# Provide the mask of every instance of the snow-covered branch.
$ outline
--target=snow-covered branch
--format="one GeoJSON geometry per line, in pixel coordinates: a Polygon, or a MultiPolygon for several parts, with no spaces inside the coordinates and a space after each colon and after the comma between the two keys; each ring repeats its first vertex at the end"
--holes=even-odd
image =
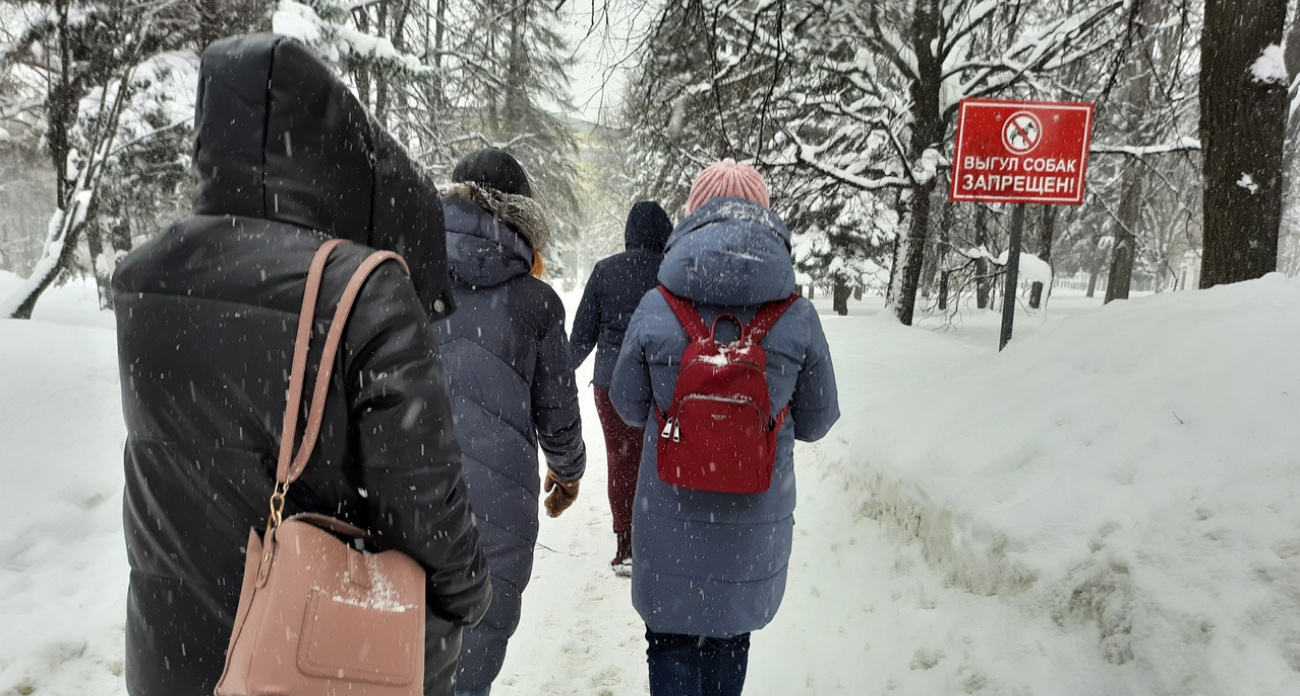
{"type": "MultiPolygon", "coordinates": [[[[419,78],[429,78],[436,74],[435,67],[424,64],[417,56],[397,50],[388,38],[374,36],[342,23],[331,21],[332,13],[322,17],[312,5],[288,0],[280,0],[272,20],[273,29],[277,33],[294,38],[311,47],[322,58],[331,63],[360,62],[419,78]]],[[[350,12],[353,4],[348,2],[345,6],[350,12]]],[[[334,0],[331,7],[341,4],[334,0]]],[[[325,0],[316,0],[318,5],[325,0]]]]}
{"type": "Polygon", "coordinates": [[[863,191],[873,191],[892,188],[903,188],[913,186],[911,178],[883,175],[873,178],[865,177],[827,163],[821,158],[822,150],[801,140],[796,134],[787,131],[786,134],[797,147],[796,155],[799,162],[825,175],[863,191]]]}
{"type": "Polygon", "coordinates": [[[1145,146],[1113,145],[1101,143],[1093,143],[1090,149],[1090,154],[1099,155],[1124,155],[1139,158],[1154,155],[1171,153],[1201,151],[1201,144],[1198,139],[1186,137],[1176,142],[1145,146]]]}

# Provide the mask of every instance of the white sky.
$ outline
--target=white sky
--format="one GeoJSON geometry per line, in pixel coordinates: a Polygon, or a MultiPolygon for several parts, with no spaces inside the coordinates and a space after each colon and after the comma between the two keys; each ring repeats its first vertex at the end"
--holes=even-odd
{"type": "Polygon", "coordinates": [[[635,50],[648,26],[657,15],[661,2],[638,2],[634,0],[567,0],[561,11],[561,32],[569,41],[575,56],[575,65],[570,77],[573,100],[577,109],[574,115],[591,122],[607,124],[616,119],[628,73],[633,64],[635,50]]]}

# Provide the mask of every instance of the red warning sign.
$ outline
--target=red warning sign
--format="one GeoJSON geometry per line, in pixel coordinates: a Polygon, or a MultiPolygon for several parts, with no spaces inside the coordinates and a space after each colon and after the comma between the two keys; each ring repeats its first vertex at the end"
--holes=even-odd
{"type": "Polygon", "coordinates": [[[1095,107],[1090,103],[1031,102],[978,99],[960,101],[950,200],[957,201],[1079,205],[1083,202],[1085,180],[1095,107]]]}

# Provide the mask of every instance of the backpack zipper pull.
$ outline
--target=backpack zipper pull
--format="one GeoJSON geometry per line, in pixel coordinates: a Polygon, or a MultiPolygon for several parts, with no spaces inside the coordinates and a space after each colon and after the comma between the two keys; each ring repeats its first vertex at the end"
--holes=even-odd
{"type": "Polygon", "coordinates": [[[660,434],[660,438],[666,439],[671,436],[674,428],[674,420],[670,417],[665,420],[665,424],[660,434]]]}
{"type": "Polygon", "coordinates": [[[681,438],[680,419],[679,419],[673,423],[672,441],[676,443],[680,442],[681,438]]]}

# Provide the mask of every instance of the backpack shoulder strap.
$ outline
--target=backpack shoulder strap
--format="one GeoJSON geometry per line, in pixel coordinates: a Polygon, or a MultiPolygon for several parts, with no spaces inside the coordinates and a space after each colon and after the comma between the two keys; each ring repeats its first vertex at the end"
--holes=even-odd
{"type": "Polygon", "coordinates": [[[756,344],[761,342],[766,335],[775,324],[794,303],[800,296],[796,294],[792,294],[785,299],[764,304],[746,328],[746,335],[751,342],[756,344]]]}
{"type": "Polygon", "coordinates": [[[662,295],[691,340],[696,341],[703,341],[711,335],[704,323],[702,318],[692,303],[671,293],[666,287],[661,285],[657,288],[662,295]]]}

